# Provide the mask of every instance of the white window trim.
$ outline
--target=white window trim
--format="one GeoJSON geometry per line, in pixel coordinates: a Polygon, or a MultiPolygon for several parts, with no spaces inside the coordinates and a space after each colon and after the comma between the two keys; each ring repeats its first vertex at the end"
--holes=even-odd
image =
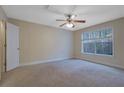
{"type": "MultiPolygon", "coordinates": [[[[115,53],[114,42],[115,44],[114,39],[114,32],[113,27],[105,27],[107,28],[111,28],[112,30],[112,53],[113,51],[112,55],[102,54],[90,53],[88,53],[84,52],[84,49],[82,49],[83,45],[82,47],[83,43],[82,45],[83,39],[82,41],[82,36],[84,32],[82,32],[81,37],[81,45],[80,50],[81,54],[89,55],[98,56],[103,56],[110,57],[114,57],[115,53]]],[[[91,31],[84,31],[87,32],[93,32],[91,31]]],[[[100,29],[104,29],[106,28],[102,28],[100,29]]]]}

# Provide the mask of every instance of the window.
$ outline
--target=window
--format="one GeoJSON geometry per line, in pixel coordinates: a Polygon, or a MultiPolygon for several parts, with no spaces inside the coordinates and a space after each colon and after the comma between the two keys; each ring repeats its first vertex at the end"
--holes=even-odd
{"type": "Polygon", "coordinates": [[[83,31],[82,36],[81,40],[82,38],[81,42],[82,40],[82,46],[81,51],[82,53],[95,54],[109,55],[113,55],[113,41],[112,36],[113,38],[112,29],[113,28],[103,28],[105,29],[100,29],[96,31],[88,32],[84,32],[83,31]]]}

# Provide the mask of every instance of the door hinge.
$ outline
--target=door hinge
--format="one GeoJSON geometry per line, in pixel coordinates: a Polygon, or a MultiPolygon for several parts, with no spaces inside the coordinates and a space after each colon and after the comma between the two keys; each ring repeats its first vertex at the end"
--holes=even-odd
{"type": "Polygon", "coordinates": [[[6,43],[5,45],[4,43],[4,47],[7,47],[6,43]]]}

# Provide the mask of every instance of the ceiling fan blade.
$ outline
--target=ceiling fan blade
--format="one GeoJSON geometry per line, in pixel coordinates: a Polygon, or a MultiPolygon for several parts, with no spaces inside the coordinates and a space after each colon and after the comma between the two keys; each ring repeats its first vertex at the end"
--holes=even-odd
{"type": "Polygon", "coordinates": [[[67,20],[60,19],[56,19],[56,21],[65,21],[67,20]]]}
{"type": "Polygon", "coordinates": [[[73,20],[73,22],[83,23],[87,22],[84,20],[73,20]]]}
{"type": "Polygon", "coordinates": [[[67,24],[68,23],[63,23],[65,24],[61,24],[60,27],[61,27],[67,24]]]}

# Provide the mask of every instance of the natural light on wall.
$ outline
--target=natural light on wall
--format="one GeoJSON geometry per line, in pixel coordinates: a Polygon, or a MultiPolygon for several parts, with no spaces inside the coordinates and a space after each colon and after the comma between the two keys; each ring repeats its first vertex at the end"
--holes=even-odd
{"type": "Polygon", "coordinates": [[[99,55],[97,54],[104,55],[113,55],[113,37],[112,39],[113,35],[112,32],[112,28],[102,28],[104,29],[95,30],[97,31],[83,32],[82,35],[82,46],[81,51],[82,53],[91,54],[95,54],[99,55]]]}

